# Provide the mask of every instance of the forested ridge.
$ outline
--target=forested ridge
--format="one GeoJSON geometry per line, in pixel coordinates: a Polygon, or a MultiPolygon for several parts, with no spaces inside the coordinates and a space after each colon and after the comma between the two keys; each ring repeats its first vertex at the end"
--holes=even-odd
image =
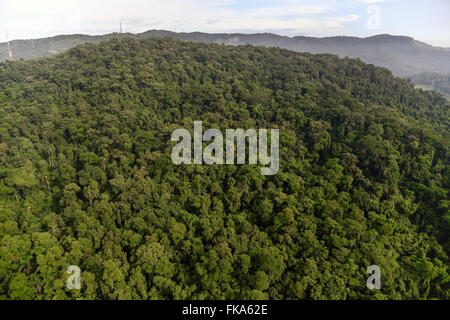
{"type": "Polygon", "coordinates": [[[0,63],[0,299],[450,299],[449,252],[450,211],[449,188],[449,101],[439,94],[414,89],[412,82],[393,77],[389,70],[327,54],[313,55],[272,48],[204,44],[168,39],[117,39],[79,46],[52,58],[0,63]],[[172,165],[170,134],[179,127],[191,130],[195,120],[202,120],[204,128],[257,128],[280,129],[280,169],[275,176],[260,176],[258,165],[172,165]],[[382,273],[382,290],[367,290],[367,266],[379,265],[382,273]],[[81,291],[66,288],[67,266],[76,264],[81,270],[81,291]]]}
{"type": "MultiPolygon", "coordinates": [[[[166,30],[149,30],[142,33],[112,33],[100,35],[75,34],[67,35],[60,35],[47,38],[23,40],[14,40],[10,42],[11,49],[16,60],[48,57],[65,51],[78,45],[86,43],[95,43],[116,38],[132,37],[137,38],[170,38],[189,41],[234,45],[248,45],[283,48],[299,52],[320,53],[326,53],[335,54],[343,58],[345,57],[358,58],[365,62],[390,69],[395,75],[404,77],[426,72],[437,72],[443,74],[450,73],[450,51],[446,48],[435,47],[406,36],[397,36],[386,34],[381,34],[363,38],[346,36],[324,37],[317,37],[297,36],[291,37],[268,33],[257,33],[253,34],[237,33],[174,32],[166,30]]],[[[0,61],[9,60],[7,43],[0,43],[0,61]]]]}

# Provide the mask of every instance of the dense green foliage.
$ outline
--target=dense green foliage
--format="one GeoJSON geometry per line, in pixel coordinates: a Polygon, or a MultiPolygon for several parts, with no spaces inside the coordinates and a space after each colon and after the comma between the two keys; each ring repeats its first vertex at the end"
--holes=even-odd
{"type": "Polygon", "coordinates": [[[80,46],[52,58],[0,63],[0,297],[8,299],[204,299],[208,298],[279,299],[373,299],[450,298],[449,255],[450,205],[449,192],[449,102],[440,95],[415,89],[410,82],[393,77],[389,70],[330,55],[301,54],[285,50],[245,46],[233,47],[165,39],[118,39],[100,43],[80,46]],[[170,141],[172,131],[181,127],[192,130],[193,120],[202,120],[205,128],[278,128],[280,132],[280,170],[275,176],[261,176],[257,165],[173,165],[169,154],[175,143],[170,141]],[[366,267],[373,264],[381,266],[383,289],[371,291],[366,288],[366,267]],[[69,290],[65,286],[67,265],[81,267],[82,290],[69,290]]]}
{"type": "MultiPolygon", "coordinates": [[[[426,72],[450,73],[450,50],[431,46],[409,37],[384,34],[363,38],[343,36],[331,37],[314,37],[300,36],[290,37],[269,33],[244,34],[240,33],[211,33],[193,32],[187,33],[162,30],[150,30],[136,34],[128,33],[112,33],[100,35],[85,35],[81,34],[65,35],[59,35],[54,37],[26,40],[15,40],[10,43],[15,60],[48,57],[65,51],[78,45],[86,43],[95,43],[116,38],[132,37],[137,38],[170,38],[190,41],[234,45],[248,45],[283,48],[299,52],[336,54],[341,57],[359,58],[364,62],[387,68],[392,71],[394,75],[404,77],[426,72]]],[[[9,59],[7,43],[0,43],[0,62],[9,59]]]]}

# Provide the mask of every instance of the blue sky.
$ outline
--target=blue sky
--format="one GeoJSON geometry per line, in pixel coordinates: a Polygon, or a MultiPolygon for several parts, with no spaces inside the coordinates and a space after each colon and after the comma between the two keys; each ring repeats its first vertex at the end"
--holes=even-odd
{"type": "MultiPolygon", "coordinates": [[[[141,32],[151,29],[163,29],[188,32],[196,31],[211,32],[271,32],[283,35],[328,36],[346,35],[364,37],[382,33],[410,36],[433,45],[450,47],[450,0],[295,0],[247,0],[241,1],[231,0],[65,0],[0,0],[0,29],[7,28],[10,39],[24,39],[44,37],[60,34],[82,33],[99,34],[118,31],[121,20],[124,30],[130,32],[141,32]]],[[[5,40],[4,32],[0,32],[0,43],[5,40]]]]}

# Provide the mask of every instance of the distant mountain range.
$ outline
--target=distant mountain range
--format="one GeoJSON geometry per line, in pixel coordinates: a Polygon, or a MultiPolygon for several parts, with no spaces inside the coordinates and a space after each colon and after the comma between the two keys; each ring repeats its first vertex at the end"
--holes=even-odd
{"type": "MultiPolygon", "coordinates": [[[[151,30],[140,34],[124,33],[115,33],[93,36],[79,34],[69,35],[63,35],[47,38],[28,40],[19,40],[11,41],[11,46],[15,59],[27,59],[51,56],[83,43],[94,43],[113,38],[134,37],[140,38],[155,37],[166,37],[199,42],[216,43],[231,45],[243,45],[248,44],[256,46],[278,47],[300,52],[321,53],[329,53],[344,57],[358,58],[365,62],[388,68],[397,76],[409,76],[425,72],[435,72],[443,74],[450,74],[450,48],[435,47],[406,36],[379,35],[363,38],[342,36],[319,38],[299,36],[295,37],[282,36],[270,33],[248,34],[212,34],[196,32],[192,33],[178,33],[162,30],[151,30]]],[[[0,43],[0,61],[8,59],[7,43],[0,43]]]]}

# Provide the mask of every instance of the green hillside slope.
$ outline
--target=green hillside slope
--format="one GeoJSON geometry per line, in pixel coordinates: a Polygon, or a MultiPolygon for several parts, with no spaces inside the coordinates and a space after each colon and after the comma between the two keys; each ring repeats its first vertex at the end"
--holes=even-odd
{"type": "MultiPolygon", "coordinates": [[[[26,40],[15,40],[10,43],[15,60],[48,57],[65,51],[78,45],[86,43],[94,43],[115,38],[133,37],[138,38],[162,38],[166,37],[183,40],[199,42],[233,45],[247,45],[283,48],[299,52],[335,54],[343,58],[345,57],[358,58],[365,62],[390,69],[395,75],[404,77],[426,72],[450,73],[450,50],[432,46],[409,37],[383,34],[365,38],[342,36],[321,38],[300,36],[292,37],[282,36],[270,33],[245,34],[239,33],[228,34],[224,33],[204,33],[200,32],[180,33],[163,30],[149,30],[142,33],[112,33],[101,35],[85,35],[81,34],[65,35],[59,35],[54,37],[26,40]]],[[[9,55],[6,43],[0,43],[0,61],[9,60],[9,55]]]]}
{"type": "Polygon", "coordinates": [[[281,49],[194,43],[167,39],[119,39],[80,46],[52,58],[0,63],[0,299],[260,299],[450,299],[449,254],[450,206],[449,196],[449,102],[440,95],[415,89],[410,82],[392,76],[389,70],[334,56],[303,54],[281,49]],[[275,176],[261,176],[258,165],[173,165],[170,154],[175,143],[169,139],[176,128],[192,129],[194,120],[202,120],[204,128],[256,128],[280,129],[280,169],[275,176]],[[367,266],[379,265],[382,273],[382,290],[366,289],[367,266]],[[67,266],[76,264],[81,270],[81,290],[66,289],[67,266]]]}

